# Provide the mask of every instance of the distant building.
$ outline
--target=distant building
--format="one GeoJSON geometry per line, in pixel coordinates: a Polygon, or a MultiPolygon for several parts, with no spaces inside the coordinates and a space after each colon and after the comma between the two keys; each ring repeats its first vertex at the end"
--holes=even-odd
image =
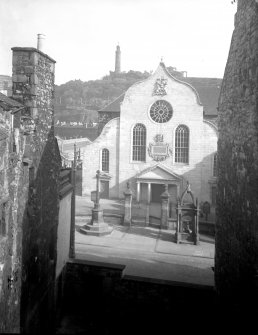
{"type": "Polygon", "coordinates": [[[12,94],[12,77],[5,75],[0,75],[0,93],[2,93],[6,95],[7,96],[11,96],[12,94]]]}
{"type": "Polygon", "coordinates": [[[72,139],[84,138],[88,138],[90,141],[95,140],[98,134],[98,128],[95,123],[95,126],[83,125],[78,125],[76,126],[64,124],[64,122],[61,122],[60,125],[55,125],[55,135],[65,140],[72,139]]]}

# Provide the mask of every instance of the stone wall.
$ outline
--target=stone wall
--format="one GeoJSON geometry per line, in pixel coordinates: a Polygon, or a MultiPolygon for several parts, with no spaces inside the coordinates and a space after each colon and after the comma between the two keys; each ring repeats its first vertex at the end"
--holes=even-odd
{"type": "Polygon", "coordinates": [[[6,130],[5,136],[1,136],[0,143],[0,218],[1,222],[0,241],[0,326],[0,332],[19,332],[20,326],[20,313],[21,259],[20,255],[21,247],[21,239],[20,228],[17,224],[16,218],[17,214],[17,202],[18,190],[17,183],[22,177],[22,165],[21,160],[22,154],[22,150],[13,151],[12,117],[9,111],[2,109],[0,112],[1,126],[0,133],[4,134],[3,130],[6,130]]]}
{"type": "Polygon", "coordinates": [[[57,251],[56,274],[57,279],[61,274],[68,258],[69,258],[70,246],[71,224],[71,203],[73,198],[72,191],[73,193],[72,178],[72,169],[64,169],[60,172],[59,199],[60,197],[59,210],[59,221],[57,235],[57,251]]]}
{"type": "Polygon", "coordinates": [[[88,144],[81,148],[81,153],[83,161],[83,170],[82,183],[83,195],[89,195],[92,191],[96,190],[96,171],[102,169],[102,150],[106,148],[109,150],[109,173],[111,177],[109,184],[110,192],[109,194],[112,199],[118,196],[118,164],[119,158],[118,154],[119,146],[118,142],[119,140],[119,118],[116,118],[109,121],[105,126],[100,136],[96,140],[89,144],[88,144]]]}
{"type": "Polygon", "coordinates": [[[219,102],[219,129],[218,152],[218,183],[217,206],[216,241],[215,276],[217,291],[224,297],[228,297],[241,302],[241,298],[250,301],[255,297],[255,277],[257,269],[258,243],[257,237],[258,219],[258,116],[257,112],[258,104],[258,8],[256,0],[239,0],[237,12],[235,16],[235,27],[232,38],[231,45],[224,75],[219,102]]]}
{"type": "Polygon", "coordinates": [[[53,101],[54,87],[54,69],[55,61],[35,48],[13,48],[13,97],[26,107],[14,115],[13,130],[16,145],[12,147],[12,164],[7,173],[7,180],[9,195],[11,217],[8,223],[8,249],[10,261],[6,260],[6,274],[3,279],[4,292],[1,308],[5,316],[2,320],[1,330],[7,332],[43,333],[48,332],[53,322],[56,256],[57,234],[59,202],[58,191],[58,179],[61,166],[61,161],[57,142],[55,138],[53,125],[54,119],[53,101]]]}

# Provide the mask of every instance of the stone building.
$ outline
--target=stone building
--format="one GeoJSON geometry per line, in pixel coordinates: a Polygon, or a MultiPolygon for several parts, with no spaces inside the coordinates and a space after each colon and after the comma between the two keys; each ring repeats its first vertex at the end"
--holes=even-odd
{"type": "Polygon", "coordinates": [[[14,47],[13,52],[12,99],[0,94],[0,203],[0,290],[0,332],[47,333],[54,319],[53,311],[54,305],[57,250],[57,232],[59,212],[59,177],[61,162],[57,141],[54,136],[54,119],[53,102],[55,61],[38,49],[14,47]]]}
{"type": "Polygon", "coordinates": [[[0,75],[0,93],[2,93],[8,96],[11,96],[12,92],[12,78],[10,76],[4,75],[0,75]]]}
{"type": "Polygon", "coordinates": [[[228,298],[228,302],[233,301],[238,304],[242,302],[246,308],[256,306],[256,316],[257,314],[257,283],[258,261],[258,152],[258,113],[258,0],[237,0],[237,12],[235,16],[235,26],[223,80],[219,102],[219,119],[218,126],[219,130],[218,147],[218,183],[216,235],[215,279],[217,289],[220,295],[228,298]]]}
{"type": "Polygon", "coordinates": [[[183,78],[177,78],[170,74],[162,61],[155,72],[148,78],[131,86],[126,93],[100,111],[99,116],[102,121],[103,130],[97,139],[80,150],[83,157],[83,194],[86,195],[95,189],[95,178],[96,170],[101,170],[103,175],[101,183],[103,197],[122,198],[127,182],[131,182],[135,200],[143,203],[160,202],[160,196],[164,189],[163,184],[168,185],[172,206],[175,207],[177,197],[181,194],[186,181],[190,182],[193,191],[200,201],[208,201],[215,206],[216,168],[217,134],[217,127],[213,117],[205,117],[204,109],[197,90],[183,78]]]}

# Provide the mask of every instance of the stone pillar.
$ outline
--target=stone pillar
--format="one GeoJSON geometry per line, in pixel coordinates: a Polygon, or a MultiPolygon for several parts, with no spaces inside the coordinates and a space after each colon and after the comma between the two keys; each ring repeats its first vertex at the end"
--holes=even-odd
{"type": "Polygon", "coordinates": [[[181,186],[177,185],[177,194],[176,198],[178,198],[180,194],[180,187],[181,186]]]}
{"type": "Polygon", "coordinates": [[[140,182],[137,182],[137,202],[141,201],[140,200],[140,182]]]}
{"type": "Polygon", "coordinates": [[[127,186],[127,188],[125,192],[124,191],[125,201],[125,205],[124,220],[123,225],[127,226],[131,226],[132,214],[132,209],[131,211],[132,205],[132,192],[130,187],[130,183],[128,181],[127,186]]]}
{"type": "Polygon", "coordinates": [[[103,210],[100,207],[99,201],[100,195],[99,196],[100,176],[100,172],[101,171],[97,170],[96,177],[96,199],[94,207],[92,210],[92,217],[91,222],[87,224],[80,228],[80,232],[84,233],[85,234],[97,236],[101,236],[106,235],[111,233],[113,229],[104,222],[103,214],[103,210]]]}
{"type": "Polygon", "coordinates": [[[162,229],[166,229],[168,228],[168,224],[169,208],[169,200],[168,185],[165,185],[165,190],[161,195],[162,202],[161,207],[161,227],[162,229]]]}
{"type": "Polygon", "coordinates": [[[149,226],[149,218],[150,208],[150,204],[148,203],[146,203],[146,215],[145,222],[146,226],[149,226]]]}
{"type": "Polygon", "coordinates": [[[147,227],[149,224],[149,217],[150,209],[151,193],[151,183],[148,183],[148,192],[147,197],[146,212],[146,217],[145,222],[147,227]]]}

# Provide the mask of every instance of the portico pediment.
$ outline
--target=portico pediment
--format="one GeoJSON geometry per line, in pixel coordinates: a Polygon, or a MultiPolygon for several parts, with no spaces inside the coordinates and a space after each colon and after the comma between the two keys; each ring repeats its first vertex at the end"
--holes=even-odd
{"type": "Polygon", "coordinates": [[[139,181],[149,180],[164,181],[170,181],[179,182],[183,179],[180,176],[175,173],[165,166],[160,164],[151,167],[143,171],[136,176],[136,179],[139,181]]]}

